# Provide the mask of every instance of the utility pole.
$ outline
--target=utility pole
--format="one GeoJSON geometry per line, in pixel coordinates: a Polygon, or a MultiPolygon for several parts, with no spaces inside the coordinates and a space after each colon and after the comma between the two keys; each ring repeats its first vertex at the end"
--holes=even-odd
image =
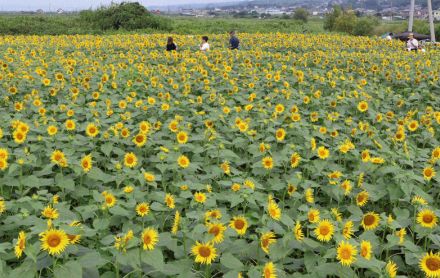
{"type": "Polygon", "coordinates": [[[414,13],[415,7],[415,0],[411,0],[409,15],[409,20],[408,31],[411,32],[413,31],[414,13]]]}
{"type": "Polygon", "coordinates": [[[430,28],[431,40],[433,42],[435,42],[435,36],[434,21],[433,17],[432,4],[431,0],[427,0],[428,4],[428,15],[430,28]]]}

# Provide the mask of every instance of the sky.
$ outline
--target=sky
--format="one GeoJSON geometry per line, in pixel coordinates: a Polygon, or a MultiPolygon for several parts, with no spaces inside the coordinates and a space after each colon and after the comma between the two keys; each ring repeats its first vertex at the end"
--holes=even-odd
{"type": "MultiPolygon", "coordinates": [[[[112,0],[0,0],[0,11],[9,11],[32,10],[42,9],[46,11],[55,11],[59,8],[66,10],[77,10],[100,6],[102,4],[109,4],[112,0]]],[[[146,6],[156,6],[158,5],[163,6],[180,4],[195,3],[210,3],[231,2],[231,0],[136,0],[146,6]]],[[[121,2],[121,0],[117,0],[116,2],[121,2]]]]}

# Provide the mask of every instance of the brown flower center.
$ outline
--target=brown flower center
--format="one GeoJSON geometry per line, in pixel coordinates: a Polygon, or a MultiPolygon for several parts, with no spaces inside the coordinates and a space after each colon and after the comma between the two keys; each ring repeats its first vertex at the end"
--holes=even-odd
{"type": "Polygon", "coordinates": [[[234,221],[234,225],[236,229],[243,229],[243,228],[245,224],[243,220],[239,219],[234,221]]]}
{"type": "Polygon", "coordinates": [[[50,247],[56,247],[60,244],[61,240],[59,236],[57,235],[52,235],[48,238],[47,242],[50,247]]]}
{"type": "Polygon", "coordinates": [[[431,271],[436,271],[440,270],[440,260],[436,258],[428,258],[426,261],[426,267],[431,271]]]}
{"type": "Polygon", "coordinates": [[[372,215],[366,215],[363,220],[363,221],[366,226],[370,226],[374,224],[375,220],[375,217],[372,215]]]}
{"type": "Polygon", "coordinates": [[[209,257],[211,255],[211,251],[209,247],[204,246],[200,246],[202,247],[199,247],[199,252],[200,256],[204,257],[205,258],[209,257]]]}
{"type": "Polygon", "coordinates": [[[423,222],[426,223],[432,223],[433,221],[433,216],[429,214],[425,214],[424,216],[423,214],[423,222]]]}

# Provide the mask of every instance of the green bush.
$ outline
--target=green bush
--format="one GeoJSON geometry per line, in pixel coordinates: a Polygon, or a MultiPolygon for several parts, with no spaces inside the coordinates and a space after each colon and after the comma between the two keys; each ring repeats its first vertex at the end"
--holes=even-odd
{"type": "Polygon", "coordinates": [[[343,13],[342,8],[339,6],[333,6],[333,11],[325,16],[324,23],[324,29],[330,31],[334,31],[337,18],[341,16],[343,13]]]}
{"type": "Polygon", "coordinates": [[[309,21],[308,20],[308,11],[302,8],[300,8],[295,10],[293,17],[295,20],[299,20],[305,22],[309,21]]]}
{"type": "Polygon", "coordinates": [[[347,13],[343,13],[341,16],[337,17],[335,22],[334,29],[335,31],[344,32],[349,34],[353,34],[354,29],[356,25],[357,19],[356,15],[353,13],[349,12],[347,13]]]}
{"type": "Polygon", "coordinates": [[[353,35],[361,36],[365,36],[372,35],[376,26],[379,24],[378,19],[374,17],[363,17],[357,19],[352,32],[353,35]]]}
{"type": "Polygon", "coordinates": [[[112,4],[109,6],[104,6],[94,11],[90,10],[82,11],[80,14],[80,20],[96,28],[103,30],[119,30],[121,29],[130,31],[131,30],[148,29],[167,30],[167,31],[171,30],[171,24],[159,17],[152,14],[143,6],[137,2],[123,2],[119,4],[112,4]]]}

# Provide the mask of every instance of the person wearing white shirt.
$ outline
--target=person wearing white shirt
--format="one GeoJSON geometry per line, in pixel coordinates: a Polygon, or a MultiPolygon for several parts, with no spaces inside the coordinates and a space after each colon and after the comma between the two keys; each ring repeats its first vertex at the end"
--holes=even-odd
{"type": "Polygon", "coordinates": [[[389,33],[385,38],[387,40],[391,41],[392,39],[393,33],[389,33]]]}
{"type": "Polygon", "coordinates": [[[211,50],[210,49],[210,46],[208,42],[208,38],[207,36],[203,36],[202,38],[202,42],[200,46],[200,50],[204,52],[207,51],[211,50]]]}
{"type": "Polygon", "coordinates": [[[417,51],[419,47],[419,44],[417,40],[415,39],[413,34],[411,33],[408,38],[407,45],[407,50],[410,51],[417,51]]]}

